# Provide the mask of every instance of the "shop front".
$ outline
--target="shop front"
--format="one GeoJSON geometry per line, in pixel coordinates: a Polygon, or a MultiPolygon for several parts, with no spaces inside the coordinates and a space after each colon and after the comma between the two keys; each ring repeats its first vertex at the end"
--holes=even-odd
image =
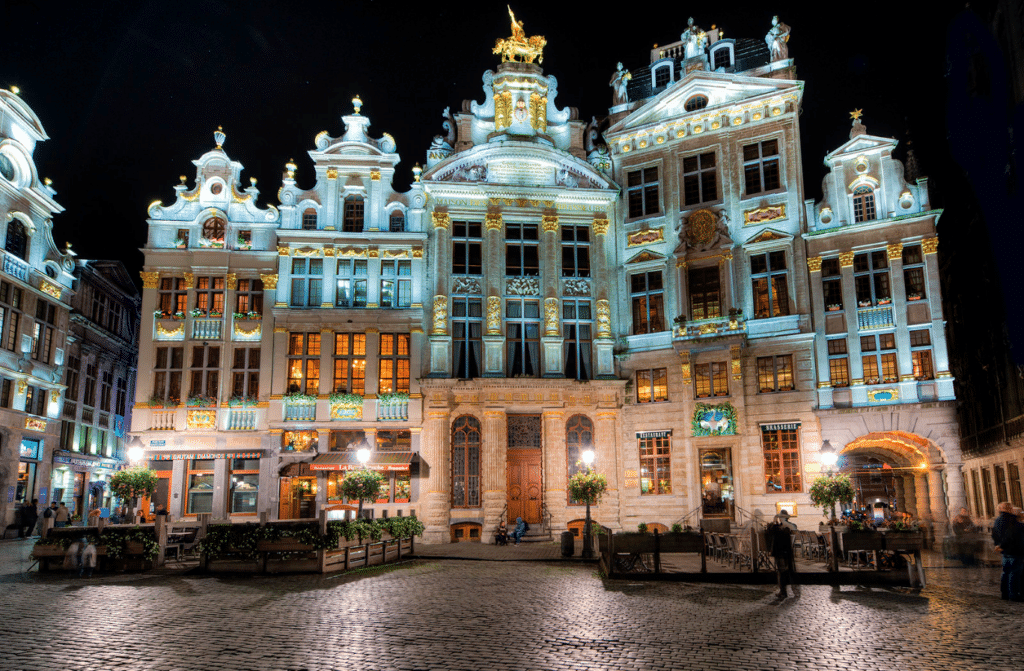
{"type": "Polygon", "coordinates": [[[58,451],[53,458],[53,465],[51,479],[52,502],[62,502],[68,507],[73,519],[83,519],[88,510],[87,506],[91,505],[90,497],[95,497],[90,484],[90,472],[103,466],[98,458],[90,456],[58,451]]]}
{"type": "Polygon", "coordinates": [[[42,455],[42,440],[22,438],[19,450],[18,477],[14,495],[14,503],[20,505],[31,502],[33,498],[45,497],[45,487],[38,491],[36,489],[36,483],[42,455]]]}

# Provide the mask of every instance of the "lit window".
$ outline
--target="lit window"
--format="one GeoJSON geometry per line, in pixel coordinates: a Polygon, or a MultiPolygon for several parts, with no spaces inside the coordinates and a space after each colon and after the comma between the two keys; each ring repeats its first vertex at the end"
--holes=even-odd
{"type": "Polygon", "coordinates": [[[760,393],[767,393],[785,391],[790,391],[795,389],[793,369],[793,355],[776,355],[778,356],[761,357],[757,358],[758,385],[760,393]]]}
{"type": "Polygon", "coordinates": [[[316,396],[319,392],[320,364],[320,333],[290,333],[288,349],[288,377],[287,394],[299,393],[316,396]]]}
{"type": "Polygon", "coordinates": [[[915,379],[920,380],[929,380],[934,378],[934,370],[932,360],[932,354],[930,336],[930,332],[927,328],[926,329],[913,330],[909,332],[912,358],[913,372],[915,379]]]}
{"type": "Polygon", "coordinates": [[[380,394],[397,393],[403,393],[408,394],[410,389],[410,334],[380,334],[379,371],[379,382],[378,389],[380,394]]]}
{"type": "Polygon", "coordinates": [[[898,374],[895,336],[892,332],[861,337],[862,366],[865,384],[892,383],[898,381],[898,374]]]}
{"type": "MultiPolygon", "coordinates": [[[[567,482],[575,474],[585,470],[585,466],[582,462],[582,452],[594,449],[594,429],[592,421],[584,415],[575,415],[570,417],[566,424],[567,472],[567,482]]],[[[579,504],[583,502],[574,500],[569,496],[569,504],[579,504]]]]}
{"type": "Polygon", "coordinates": [[[850,382],[849,371],[849,362],[846,337],[827,340],[827,346],[829,361],[830,384],[834,387],[848,387],[850,382]]]}
{"type": "Polygon", "coordinates": [[[798,434],[799,425],[771,425],[762,427],[761,435],[764,458],[766,493],[793,493],[802,491],[802,483],[798,434]]]}
{"type": "Polygon", "coordinates": [[[696,321],[721,317],[720,284],[720,278],[719,269],[717,265],[707,267],[697,268],[690,268],[687,273],[687,281],[690,299],[690,318],[696,321]]]}
{"type": "Polygon", "coordinates": [[[365,395],[365,375],[366,363],[365,350],[366,338],[365,334],[341,333],[335,333],[334,365],[334,380],[333,391],[337,393],[349,393],[361,395],[365,395]]]}
{"type": "Polygon", "coordinates": [[[455,420],[452,430],[452,506],[456,508],[475,507],[480,506],[480,481],[481,433],[479,421],[471,416],[461,416],[455,420]]]}
{"type": "Polygon", "coordinates": [[[694,385],[696,398],[705,398],[725,396],[729,396],[728,383],[728,362],[710,362],[694,365],[694,385]]]}
{"type": "Polygon", "coordinates": [[[653,435],[638,438],[638,442],[640,462],[640,483],[642,495],[648,495],[671,494],[670,451],[670,437],[666,435],[653,435]]]}
{"type": "Polygon", "coordinates": [[[630,288],[632,311],[632,334],[656,333],[665,330],[663,284],[661,271],[652,271],[630,275],[630,288]]]}
{"type": "Polygon", "coordinates": [[[780,188],[780,169],[778,145],[778,140],[770,140],[762,142],[744,146],[744,165],[745,191],[746,195],[750,195],[780,188]]]}
{"type": "Polygon", "coordinates": [[[667,388],[667,369],[663,368],[638,371],[636,373],[637,386],[636,393],[637,402],[642,403],[663,402],[668,401],[667,388]]]}
{"type": "Polygon", "coordinates": [[[751,273],[754,301],[754,313],[756,318],[768,318],[789,315],[789,306],[786,253],[782,250],[751,256],[751,273]]]}
{"type": "Polygon", "coordinates": [[[859,307],[870,307],[874,305],[885,305],[891,301],[891,293],[887,251],[883,250],[856,254],[854,258],[854,277],[856,294],[859,307]]]}

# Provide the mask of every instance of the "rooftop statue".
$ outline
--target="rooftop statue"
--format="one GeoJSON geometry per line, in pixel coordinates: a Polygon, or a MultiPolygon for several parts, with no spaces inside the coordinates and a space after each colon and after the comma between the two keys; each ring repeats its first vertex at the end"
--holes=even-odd
{"type": "Polygon", "coordinates": [[[543,49],[546,44],[546,39],[542,36],[537,35],[526,38],[522,21],[516,21],[513,11],[508,7],[509,14],[511,19],[512,37],[497,40],[492,53],[502,55],[502,62],[515,61],[519,57],[523,63],[532,63],[536,60],[539,64],[543,62],[543,49]]]}
{"type": "Polygon", "coordinates": [[[628,102],[627,84],[632,77],[629,70],[623,68],[622,62],[617,63],[617,69],[613,74],[610,81],[609,86],[613,87],[613,106],[621,105],[628,102]]]}
{"type": "Polygon", "coordinates": [[[791,30],[789,26],[779,21],[777,14],[772,20],[772,27],[766,35],[765,40],[770,52],[770,58],[771,62],[783,60],[788,58],[788,41],[791,30]]]}
{"type": "Polygon", "coordinates": [[[707,40],[706,33],[694,24],[694,20],[691,16],[688,20],[688,26],[681,36],[681,40],[684,44],[684,58],[690,58],[703,55],[707,40]]]}

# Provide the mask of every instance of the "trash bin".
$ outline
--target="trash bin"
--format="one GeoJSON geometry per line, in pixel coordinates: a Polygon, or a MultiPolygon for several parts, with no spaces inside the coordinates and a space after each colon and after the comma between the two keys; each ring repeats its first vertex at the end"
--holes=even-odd
{"type": "Polygon", "coordinates": [[[561,533],[561,553],[563,557],[571,557],[574,553],[574,534],[570,531],[566,531],[561,533]]]}

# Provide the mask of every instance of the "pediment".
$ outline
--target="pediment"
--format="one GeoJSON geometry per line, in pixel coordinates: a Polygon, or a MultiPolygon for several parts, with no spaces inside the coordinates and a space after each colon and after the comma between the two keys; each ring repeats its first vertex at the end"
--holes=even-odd
{"type": "Polygon", "coordinates": [[[618,189],[610,180],[587,163],[565,152],[551,147],[526,142],[514,143],[504,142],[497,146],[481,145],[455,155],[437,164],[423,174],[422,182],[477,183],[531,187],[553,187],[589,189],[618,189]]]}
{"type": "Polygon", "coordinates": [[[666,256],[647,250],[645,250],[626,261],[626,265],[643,263],[651,261],[664,260],[666,256]]]}
{"type": "Polygon", "coordinates": [[[793,236],[787,233],[771,228],[765,228],[746,240],[745,245],[753,245],[778,241],[782,240],[793,241],[793,236]]]}
{"type": "Polygon", "coordinates": [[[827,154],[825,160],[830,161],[837,157],[848,154],[857,154],[874,152],[887,149],[891,151],[897,146],[898,141],[892,138],[860,134],[849,140],[838,148],[827,154]]]}
{"type": "Polygon", "coordinates": [[[606,137],[670,119],[693,114],[704,114],[717,108],[723,108],[758,97],[775,95],[791,89],[799,92],[799,84],[790,80],[779,80],[756,77],[740,77],[730,74],[694,71],[609,128],[605,133],[606,137]],[[685,111],[685,102],[695,95],[705,95],[708,99],[708,105],[703,109],[693,112],[685,111]]]}

